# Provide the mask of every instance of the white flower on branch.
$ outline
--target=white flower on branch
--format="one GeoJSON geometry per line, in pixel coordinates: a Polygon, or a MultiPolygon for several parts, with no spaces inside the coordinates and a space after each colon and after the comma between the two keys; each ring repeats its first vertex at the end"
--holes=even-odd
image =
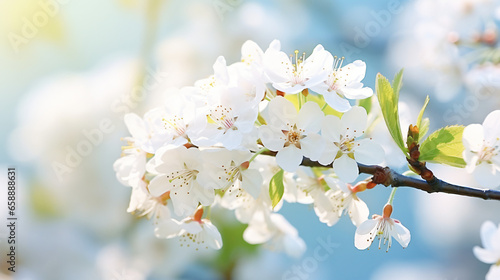
{"type": "Polygon", "coordinates": [[[480,231],[482,244],[484,248],[477,246],[473,248],[474,255],[481,261],[488,264],[492,264],[490,269],[486,276],[486,280],[500,279],[500,224],[497,228],[494,223],[490,221],[487,221],[482,224],[480,231]]]}
{"type": "Polygon", "coordinates": [[[214,190],[223,187],[223,177],[224,171],[203,163],[207,162],[202,158],[213,156],[211,153],[204,153],[198,149],[194,148],[187,149],[186,147],[182,146],[175,148],[167,147],[160,149],[148,163],[146,167],[148,172],[158,175],[151,180],[149,186],[149,190],[152,195],[157,196],[169,191],[175,212],[179,216],[187,215],[194,212],[200,203],[205,206],[211,205],[214,201],[214,190]]]}
{"type": "Polygon", "coordinates": [[[366,65],[362,60],[357,60],[343,67],[342,66],[343,58],[334,57],[334,61],[333,68],[330,69],[327,79],[323,82],[311,87],[312,90],[323,95],[328,105],[339,112],[347,112],[351,107],[350,102],[344,98],[353,99],[364,99],[373,95],[373,90],[367,87],[363,87],[363,83],[360,82],[365,78],[366,65]]]}
{"type": "MultiPolygon", "coordinates": [[[[256,168],[250,168],[250,164],[249,160],[252,156],[251,152],[231,151],[224,149],[217,149],[212,151],[205,151],[208,153],[214,153],[208,159],[212,161],[211,164],[216,166],[223,170],[223,186],[221,189],[221,197],[218,201],[222,206],[228,209],[233,210],[242,206],[247,199],[248,201],[247,194],[256,199],[260,196],[263,179],[261,173],[256,168]]],[[[255,167],[253,163],[251,167],[255,167]]]]}
{"type": "Polygon", "coordinates": [[[359,226],[363,222],[367,220],[369,213],[368,207],[357,195],[357,193],[366,190],[366,182],[362,182],[353,187],[350,185],[331,177],[325,177],[324,179],[330,188],[324,195],[329,199],[330,207],[326,208],[315,207],[315,211],[321,222],[325,223],[329,226],[331,226],[338,222],[343,213],[347,213],[355,226],[359,226]]]}
{"type": "Polygon", "coordinates": [[[359,225],[355,233],[355,247],[361,250],[368,249],[377,236],[379,240],[379,250],[382,244],[387,245],[386,251],[388,251],[392,244],[392,237],[394,237],[403,248],[407,247],[410,241],[411,237],[410,231],[402,225],[400,221],[395,219],[390,218],[393,208],[391,204],[386,204],[384,207],[382,216],[374,214],[372,219],[367,220],[359,225]]]}
{"type": "Polygon", "coordinates": [[[498,186],[500,181],[500,122],[498,121],[500,118],[500,110],[497,110],[490,113],[485,119],[482,125],[478,124],[473,124],[469,125],[464,129],[463,136],[463,142],[465,149],[463,153],[463,157],[467,164],[466,167],[467,172],[472,173],[477,182],[482,186],[487,187],[498,186]]]}
{"type": "Polygon", "coordinates": [[[341,119],[333,115],[329,115],[324,118],[321,133],[326,143],[325,149],[318,161],[323,165],[327,165],[333,162],[333,168],[338,177],[343,181],[348,182],[353,182],[359,174],[357,162],[365,164],[376,164],[382,162],[384,157],[384,151],[382,147],[370,139],[362,137],[367,126],[367,114],[364,108],[355,106],[343,115],[341,119]]]}
{"type": "Polygon", "coordinates": [[[269,48],[264,55],[264,64],[265,70],[272,83],[274,88],[283,92],[291,94],[295,94],[312,87],[326,80],[328,74],[328,70],[332,68],[333,58],[331,54],[324,49],[322,45],[317,45],[310,56],[306,59],[304,54],[300,56],[296,49],[294,57],[289,58],[286,53],[269,48]]]}
{"type": "Polygon", "coordinates": [[[199,208],[192,217],[189,217],[181,221],[181,225],[182,229],[180,233],[180,246],[184,246],[189,248],[194,248],[195,250],[212,248],[219,250],[222,246],[222,239],[220,234],[217,228],[212,224],[210,220],[206,219],[202,219],[203,212],[203,208],[199,208]]]}
{"type": "Polygon", "coordinates": [[[267,124],[260,127],[260,138],[264,146],[270,150],[277,152],[276,159],[277,164],[286,171],[293,172],[298,168],[304,156],[314,160],[318,160],[322,153],[325,145],[321,137],[318,133],[320,129],[322,120],[324,115],[317,103],[311,102],[304,103],[299,113],[291,102],[282,97],[278,96],[269,102],[267,124]]]}
{"type": "Polygon", "coordinates": [[[208,113],[209,122],[204,130],[199,133],[199,138],[192,142],[200,146],[211,146],[220,143],[226,148],[230,150],[238,149],[242,149],[241,145],[244,138],[252,134],[254,127],[254,123],[257,118],[258,112],[258,108],[249,102],[244,102],[242,99],[243,94],[240,89],[233,89],[225,87],[221,87],[212,93],[214,102],[208,105],[209,110],[208,113]]]}

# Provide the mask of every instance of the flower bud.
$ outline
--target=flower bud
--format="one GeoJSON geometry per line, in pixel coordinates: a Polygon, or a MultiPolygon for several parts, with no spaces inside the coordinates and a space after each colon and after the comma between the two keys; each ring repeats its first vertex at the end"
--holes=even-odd
{"type": "Polygon", "coordinates": [[[392,214],[393,208],[391,204],[386,204],[383,209],[383,218],[390,218],[391,214],[392,214]]]}

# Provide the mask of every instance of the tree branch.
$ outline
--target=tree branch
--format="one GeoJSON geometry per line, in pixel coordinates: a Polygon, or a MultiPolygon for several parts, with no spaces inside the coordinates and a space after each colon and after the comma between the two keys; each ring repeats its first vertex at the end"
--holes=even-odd
{"type": "MultiPolygon", "coordinates": [[[[376,165],[366,165],[358,163],[360,173],[370,174],[373,175],[372,180],[375,183],[393,187],[408,187],[417,189],[431,193],[439,192],[459,195],[480,198],[487,200],[500,200],[500,191],[485,189],[479,189],[456,185],[443,181],[433,176],[431,180],[426,181],[424,180],[402,175],[389,168],[376,165]]],[[[333,168],[332,164],[325,166],[315,161],[314,162],[305,157],[300,165],[312,167],[326,167],[333,168]]],[[[276,152],[265,152],[264,155],[275,156],[276,152]]]]}

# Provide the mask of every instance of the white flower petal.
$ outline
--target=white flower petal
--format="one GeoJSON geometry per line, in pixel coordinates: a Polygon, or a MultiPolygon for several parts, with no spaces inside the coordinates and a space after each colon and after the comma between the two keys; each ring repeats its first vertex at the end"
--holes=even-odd
{"type": "Polygon", "coordinates": [[[371,140],[367,139],[363,139],[360,141],[356,141],[355,144],[360,145],[354,148],[354,156],[356,161],[365,164],[376,164],[381,163],[384,159],[385,153],[382,147],[377,143],[371,140]]]}
{"type": "Polygon", "coordinates": [[[358,177],[359,173],[358,167],[356,161],[351,158],[346,154],[344,154],[339,158],[334,161],[333,167],[334,171],[341,180],[349,183],[354,181],[358,177]]]}
{"type": "Polygon", "coordinates": [[[303,157],[302,151],[296,147],[292,145],[286,147],[279,151],[276,155],[276,163],[283,169],[288,172],[295,172],[299,166],[302,161],[303,157]]]}
{"type": "Polygon", "coordinates": [[[492,146],[499,142],[500,134],[500,110],[495,110],[488,114],[483,123],[483,127],[485,132],[485,139],[488,146],[492,146]]]}
{"type": "Polygon", "coordinates": [[[367,87],[359,88],[349,87],[345,87],[341,89],[342,94],[347,98],[352,99],[364,99],[369,97],[373,95],[373,91],[371,88],[367,87]]]}
{"type": "Polygon", "coordinates": [[[472,124],[470,125],[469,125],[464,129],[462,138],[464,147],[469,150],[477,152],[478,151],[482,148],[484,137],[484,131],[482,126],[478,124],[472,124]]]}
{"type": "Polygon", "coordinates": [[[368,219],[369,213],[369,209],[365,202],[361,200],[358,198],[353,198],[353,199],[349,206],[348,211],[350,217],[353,224],[353,225],[358,226],[362,223],[368,219]]]}
{"type": "Polygon", "coordinates": [[[327,142],[326,144],[325,142],[325,147],[318,160],[319,163],[326,166],[333,162],[339,150],[338,146],[337,146],[332,142],[327,142]]]}
{"type": "Polygon", "coordinates": [[[171,184],[169,180],[166,175],[158,175],[151,180],[148,187],[150,194],[157,197],[161,195],[170,190],[171,190],[171,184]]]}
{"type": "Polygon", "coordinates": [[[485,280],[496,280],[500,279],[500,266],[498,265],[492,265],[489,270],[485,277],[485,280]]]}
{"type": "Polygon", "coordinates": [[[499,259],[499,257],[498,253],[481,248],[481,247],[476,246],[473,248],[473,252],[476,257],[476,258],[485,263],[490,264],[496,263],[499,259]]]}
{"type": "Polygon", "coordinates": [[[181,233],[181,225],[178,221],[171,219],[162,219],[162,221],[160,221],[156,224],[154,232],[156,237],[159,238],[171,238],[177,236],[181,233]]]}
{"type": "Polygon", "coordinates": [[[360,250],[363,250],[368,248],[372,244],[374,237],[375,239],[375,234],[376,228],[379,222],[378,220],[370,219],[369,219],[359,225],[356,230],[355,235],[355,247],[360,250]]]}
{"type": "Polygon", "coordinates": [[[411,235],[409,230],[400,223],[396,222],[394,222],[394,225],[396,233],[393,236],[403,248],[406,248],[408,245],[411,239],[411,235]]]}
{"type": "Polygon", "coordinates": [[[321,130],[321,135],[329,142],[340,142],[340,138],[341,134],[345,134],[345,132],[342,126],[342,124],[339,118],[335,116],[331,115],[328,115],[324,117],[321,130]]]}
{"type": "Polygon", "coordinates": [[[321,109],[317,103],[309,101],[305,103],[300,110],[298,115],[297,124],[298,128],[304,129],[306,134],[313,133],[318,133],[321,128],[322,122],[324,115],[321,109]]]}
{"type": "Polygon", "coordinates": [[[301,145],[302,154],[307,157],[314,161],[317,161],[324,151],[325,145],[325,143],[322,137],[318,134],[312,133],[314,134],[308,134],[305,138],[300,141],[301,145]]]}
{"type": "Polygon", "coordinates": [[[248,227],[244,230],[243,236],[244,240],[250,244],[261,244],[267,242],[272,237],[272,233],[268,228],[266,223],[262,222],[253,222],[255,223],[250,223],[248,227]]]}
{"type": "Polygon", "coordinates": [[[334,91],[328,91],[323,93],[325,100],[330,107],[339,112],[345,112],[349,111],[352,107],[349,102],[349,101],[341,97],[334,91]]]}
{"type": "Polygon", "coordinates": [[[475,167],[473,174],[475,179],[482,187],[489,188],[496,188],[500,183],[500,172],[496,171],[493,165],[483,162],[475,167]]]}
{"type": "Polygon", "coordinates": [[[149,134],[147,130],[144,122],[143,119],[134,113],[129,113],[124,116],[124,121],[127,127],[133,138],[138,139],[143,139],[147,138],[149,134]]]}
{"type": "Polygon", "coordinates": [[[253,198],[257,199],[261,191],[261,186],[263,182],[263,179],[261,174],[258,170],[252,169],[248,169],[242,172],[242,186],[246,192],[248,192],[253,198]]]}
{"type": "Polygon", "coordinates": [[[287,54],[283,52],[272,49],[269,49],[265,52],[263,60],[266,73],[273,83],[283,83],[288,81],[290,73],[294,68],[287,54]]]}
{"type": "Polygon", "coordinates": [[[278,151],[282,149],[284,145],[285,141],[284,136],[283,138],[283,133],[280,131],[273,130],[273,128],[267,125],[262,125],[264,126],[259,127],[259,136],[264,146],[268,149],[272,151],[278,151]]]}
{"type": "Polygon", "coordinates": [[[288,123],[296,123],[297,118],[298,114],[296,109],[292,102],[280,96],[278,96],[269,102],[268,107],[268,111],[269,117],[267,120],[269,126],[279,128],[284,125],[288,123]]]}
{"type": "Polygon", "coordinates": [[[211,222],[207,220],[202,220],[204,221],[203,226],[203,228],[208,238],[205,240],[207,244],[208,245],[213,248],[219,250],[222,246],[222,240],[221,235],[216,226],[214,226],[211,222]]]}
{"type": "Polygon", "coordinates": [[[349,138],[361,136],[364,132],[367,122],[367,115],[366,110],[362,107],[354,106],[347,112],[342,116],[341,121],[343,125],[347,131],[346,135],[347,134],[349,138]]]}
{"type": "Polygon", "coordinates": [[[343,76],[347,76],[351,77],[349,79],[350,81],[359,82],[364,79],[366,71],[366,63],[360,60],[357,60],[353,62],[342,67],[342,71],[341,72],[343,76]]]}
{"type": "Polygon", "coordinates": [[[493,247],[492,243],[492,239],[497,231],[497,228],[493,222],[489,221],[485,221],[481,226],[480,233],[482,243],[484,248],[488,249],[492,249],[493,247]]]}

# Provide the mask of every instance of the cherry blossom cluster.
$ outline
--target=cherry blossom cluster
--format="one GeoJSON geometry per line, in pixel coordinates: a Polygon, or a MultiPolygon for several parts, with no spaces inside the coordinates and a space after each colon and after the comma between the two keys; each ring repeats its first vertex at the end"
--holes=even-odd
{"type": "Polygon", "coordinates": [[[274,40],[266,51],[250,40],[242,46],[242,60],[228,66],[223,56],[218,58],[213,66],[214,72],[210,77],[198,81],[192,86],[168,90],[165,104],[149,111],[142,117],[132,113],[126,115],[124,121],[131,135],[123,139],[128,143],[122,149],[122,156],[113,164],[118,180],[132,189],[130,204],[126,211],[144,216],[154,221],[156,236],[160,238],[178,238],[182,246],[198,249],[207,248],[219,249],[222,245],[221,235],[210,219],[210,208],[216,206],[234,211],[237,220],[248,225],[242,237],[249,243],[265,245],[297,257],[305,251],[305,244],[294,227],[278,212],[283,202],[311,204],[320,221],[332,227],[345,212],[357,228],[354,244],[360,249],[367,249],[376,236],[390,248],[392,235],[404,248],[410,242],[410,232],[397,221],[390,218],[393,206],[389,204],[383,209],[383,216],[375,215],[368,220],[369,208],[356,194],[376,185],[367,181],[351,185],[359,175],[357,162],[376,165],[384,160],[384,150],[366,135],[370,117],[362,106],[351,106],[350,100],[366,99],[373,95],[373,91],[362,83],[366,69],[365,63],[359,60],[343,66],[343,58],[335,57],[318,44],[309,56],[296,51],[290,56],[281,50],[280,41],[274,40]],[[270,186],[281,171],[284,190],[278,202],[270,194],[270,186]],[[315,168],[300,166],[304,158],[332,168],[315,168]]]}

